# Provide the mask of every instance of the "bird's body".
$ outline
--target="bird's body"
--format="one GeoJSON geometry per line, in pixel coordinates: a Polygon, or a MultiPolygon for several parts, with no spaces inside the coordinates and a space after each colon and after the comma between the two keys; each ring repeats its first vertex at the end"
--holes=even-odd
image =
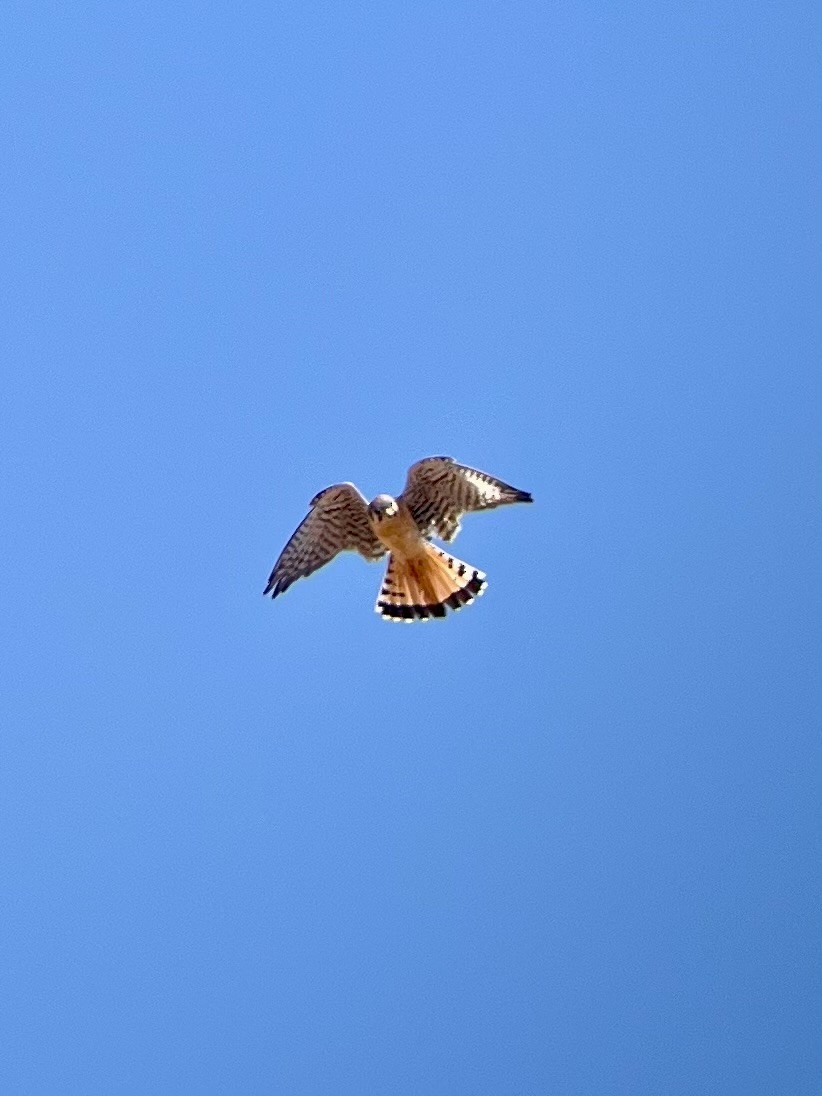
{"type": "Polygon", "coordinates": [[[423,557],[426,542],[421,536],[420,531],[408,507],[402,500],[398,501],[387,495],[380,495],[370,503],[368,508],[370,525],[375,535],[388,551],[398,553],[410,559],[423,557]]]}
{"type": "Polygon", "coordinates": [[[456,610],[474,600],[486,587],[485,575],[430,543],[433,535],[449,541],[456,537],[462,513],[517,502],[532,502],[531,496],[477,470],[458,464],[449,457],[432,457],[418,462],[411,467],[404,492],[397,498],[381,493],[369,504],[352,483],[337,484],[319,493],[312,501],[311,510],[292,537],[275,565],[264,593],[276,597],[298,578],[309,575],[342,550],[356,550],[367,559],[379,559],[388,552],[388,566],[375,609],[386,619],[410,621],[445,616],[448,608],[456,610]]]}

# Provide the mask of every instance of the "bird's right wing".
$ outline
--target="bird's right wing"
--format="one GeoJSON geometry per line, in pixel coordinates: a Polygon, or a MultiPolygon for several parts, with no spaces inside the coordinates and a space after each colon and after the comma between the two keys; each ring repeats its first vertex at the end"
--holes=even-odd
{"type": "Polygon", "coordinates": [[[321,492],[311,501],[311,508],[288,542],[272,570],[264,594],[275,598],[299,578],[306,577],[330,561],[341,551],[356,550],[368,560],[377,560],[386,551],[372,531],[369,523],[366,500],[352,483],[335,484],[321,492]]]}

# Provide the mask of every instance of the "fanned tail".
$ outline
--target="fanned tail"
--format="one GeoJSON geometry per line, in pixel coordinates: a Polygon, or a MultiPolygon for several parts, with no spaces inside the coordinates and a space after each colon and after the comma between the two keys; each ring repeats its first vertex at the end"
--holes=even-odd
{"type": "Polygon", "coordinates": [[[408,622],[445,617],[448,609],[455,611],[470,603],[483,593],[487,585],[485,574],[432,544],[424,544],[424,555],[410,559],[396,557],[393,553],[389,554],[387,568],[375,609],[385,619],[408,622]]]}

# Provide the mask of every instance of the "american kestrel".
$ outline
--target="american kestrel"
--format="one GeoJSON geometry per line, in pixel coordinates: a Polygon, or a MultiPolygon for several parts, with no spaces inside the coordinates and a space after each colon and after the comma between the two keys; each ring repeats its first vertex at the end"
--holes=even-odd
{"type": "Polygon", "coordinates": [[[388,551],[387,569],[374,610],[387,620],[410,621],[445,616],[447,609],[459,610],[485,591],[486,575],[429,542],[434,537],[450,542],[458,535],[462,514],[518,502],[532,502],[532,494],[516,489],[484,472],[456,463],[451,457],[427,457],[411,466],[403,493],[397,498],[381,493],[369,503],[354,485],[348,482],[330,486],[313,497],[309,512],[282,551],[263,593],[276,599],[297,579],[311,574],[344,550],[356,550],[368,560],[378,560],[388,551]]]}

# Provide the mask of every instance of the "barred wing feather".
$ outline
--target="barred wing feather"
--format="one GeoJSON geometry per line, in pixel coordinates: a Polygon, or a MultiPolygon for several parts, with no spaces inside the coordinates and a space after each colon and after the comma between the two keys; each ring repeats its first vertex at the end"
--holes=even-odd
{"type": "Polygon", "coordinates": [[[368,560],[378,560],[386,551],[372,532],[367,515],[367,502],[355,486],[349,482],[331,486],[314,497],[308,514],[296,530],[282,552],[270,575],[264,594],[275,598],[299,578],[308,576],[331,560],[341,551],[356,550],[368,560]]]}
{"type": "Polygon", "coordinates": [[[527,492],[521,491],[484,472],[458,463],[449,457],[428,457],[411,466],[401,500],[407,504],[421,532],[427,537],[437,537],[446,541],[452,541],[460,530],[460,518],[464,513],[492,508],[517,502],[532,502],[532,496],[527,492]]]}

